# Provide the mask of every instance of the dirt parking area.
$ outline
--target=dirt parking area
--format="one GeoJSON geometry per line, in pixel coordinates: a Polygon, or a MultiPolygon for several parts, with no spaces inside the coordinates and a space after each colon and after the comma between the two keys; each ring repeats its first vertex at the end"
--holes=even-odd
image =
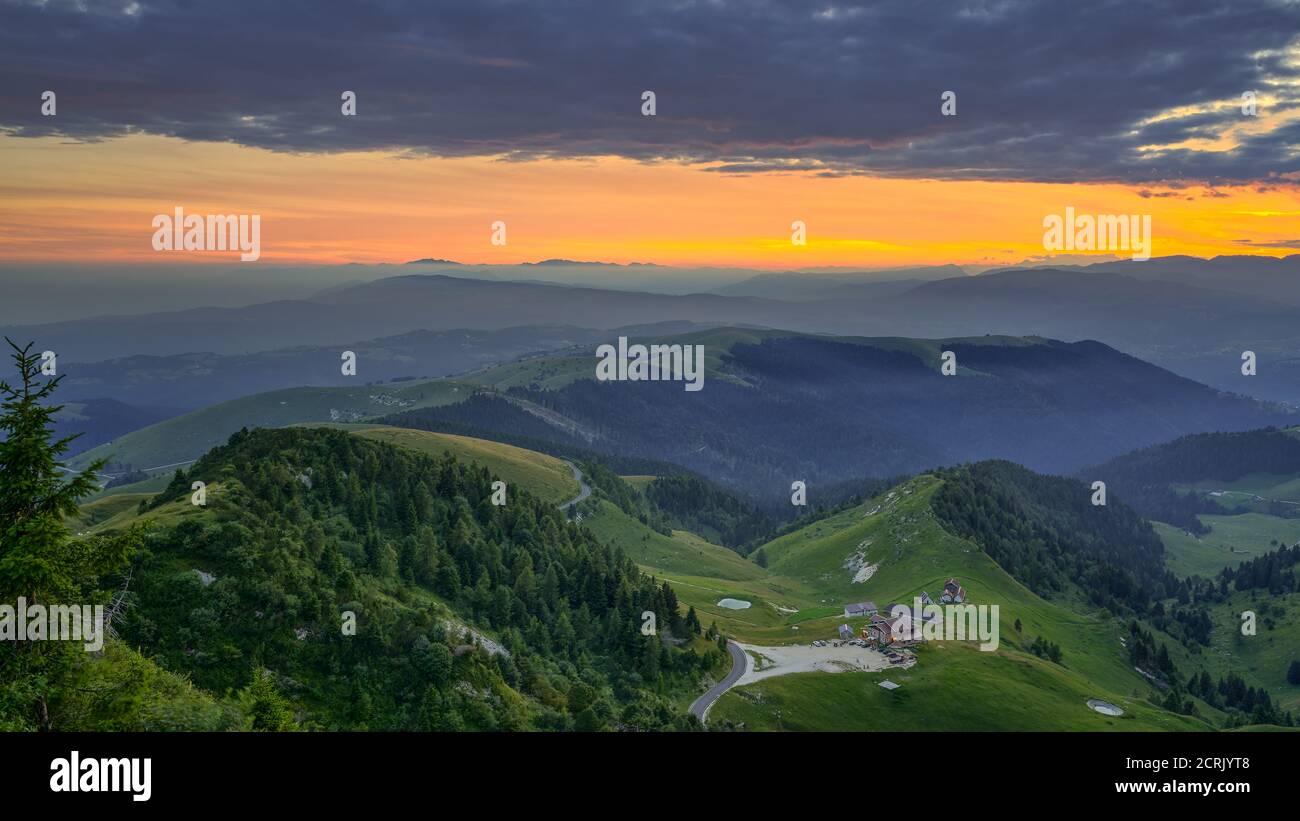
{"type": "MultiPolygon", "coordinates": [[[[751,658],[749,669],[737,682],[735,686],[742,686],[770,677],[792,673],[820,671],[825,672],[863,671],[870,672],[890,669],[892,665],[885,655],[877,650],[844,643],[837,647],[832,644],[820,647],[806,645],[774,646],[749,645],[737,643],[751,658]]],[[[901,666],[908,667],[915,662],[914,657],[907,657],[907,661],[901,666]]]]}

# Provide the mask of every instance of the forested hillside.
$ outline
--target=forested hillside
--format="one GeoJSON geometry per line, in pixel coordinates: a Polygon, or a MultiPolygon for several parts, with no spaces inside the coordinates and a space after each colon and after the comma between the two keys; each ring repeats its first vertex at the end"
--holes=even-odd
{"type": "Polygon", "coordinates": [[[1096,605],[1118,612],[1145,612],[1152,602],[1177,593],[1181,582],[1163,567],[1163,546],[1150,524],[1121,502],[1093,506],[1090,487],[1075,480],[1036,474],[1018,465],[995,460],[939,472],[945,483],[932,504],[935,511],[952,531],[979,544],[1004,569],[1041,595],[1081,591],[1096,605]]]}
{"type": "Polygon", "coordinates": [[[135,602],[121,630],[124,639],[213,694],[258,683],[260,670],[302,726],[337,729],[572,729],[689,727],[668,699],[719,661],[722,651],[689,632],[670,588],[640,573],[632,563],[526,492],[515,489],[504,507],[491,504],[491,475],[448,457],[428,457],[331,429],[242,431],[203,458],[160,497],[157,514],[188,504],[191,481],[207,482],[208,513],[156,528],[146,541],[131,584],[135,602]],[[642,635],[644,611],[655,613],[660,635],[642,635]],[[355,614],[355,635],[346,634],[348,614],[355,614]]]}
{"type": "Polygon", "coordinates": [[[399,413],[384,420],[391,424],[495,438],[519,436],[621,456],[673,461],[715,482],[767,501],[788,495],[791,481],[802,480],[814,491],[854,479],[911,474],[940,465],[995,458],[1008,459],[1043,472],[1070,472],[1117,454],[1193,431],[1255,427],[1286,421],[1288,410],[1215,391],[1093,342],[1065,343],[1038,338],[992,337],[941,340],[829,338],[727,329],[665,339],[704,345],[709,364],[705,389],[687,393],[678,382],[595,382],[594,360],[584,353],[546,358],[476,375],[472,379],[501,393],[476,396],[466,402],[399,413]],[[952,377],[940,374],[941,352],[954,352],[958,368],[952,377]]]}
{"type": "MultiPolygon", "coordinates": [[[[70,450],[72,439],[55,435],[60,407],[51,398],[62,377],[45,380],[32,345],[21,347],[9,341],[18,377],[13,383],[0,378],[0,600],[48,607],[101,606],[109,628],[125,603],[120,580],[141,540],[141,529],[74,537],[65,521],[96,488],[92,474],[64,475],[59,460],[70,450]]],[[[85,641],[41,641],[54,633],[24,634],[13,623],[14,605],[0,620],[6,640],[0,642],[0,731],[197,730],[236,729],[243,725],[243,711],[233,703],[222,703],[110,637],[97,652],[89,652],[85,641]]]]}
{"type": "Polygon", "coordinates": [[[1195,533],[1205,533],[1208,529],[1196,518],[1197,514],[1222,513],[1224,508],[1198,494],[1177,493],[1170,486],[1176,483],[1191,483],[1206,480],[1232,481],[1255,473],[1284,475],[1300,473],[1300,438],[1275,427],[1252,431],[1204,433],[1185,436],[1171,442],[1150,446],[1080,472],[1079,477],[1088,481],[1099,479],[1107,482],[1109,488],[1145,516],[1179,526],[1195,533]]]}
{"type": "Polygon", "coordinates": [[[769,535],[775,525],[775,521],[752,505],[698,477],[683,473],[658,477],[645,486],[642,493],[654,516],[672,529],[686,530],[745,554],[758,542],[769,535]]]}
{"type": "MultiPolygon", "coordinates": [[[[1081,610],[1097,608],[1101,614],[1121,617],[1127,626],[1124,646],[1130,661],[1155,687],[1152,699],[1167,710],[1192,715],[1204,714],[1206,708],[1222,713],[1222,726],[1250,724],[1292,725],[1295,717],[1276,702],[1269,690],[1287,685],[1251,669],[1252,687],[1234,667],[1220,668],[1218,654],[1211,651],[1216,609],[1226,607],[1232,591],[1264,590],[1277,597],[1296,590],[1293,566],[1300,558],[1300,549],[1282,549],[1233,569],[1225,569],[1216,581],[1194,576],[1181,580],[1165,568],[1163,545],[1150,524],[1117,497],[1094,507],[1090,487],[1078,480],[1040,475],[1009,462],[986,462],[940,471],[944,484],[932,499],[932,508],[948,530],[977,544],[1001,567],[1040,596],[1081,610]]],[[[1241,607],[1229,608],[1225,633],[1237,630],[1241,607]]],[[[1034,652],[1054,653],[1049,643],[1034,652]]],[[[1279,599],[1277,613],[1285,613],[1287,604],[1279,599]]],[[[1272,620],[1265,616],[1265,628],[1272,630],[1272,620]]],[[[1231,655],[1243,654],[1239,644],[1231,655]]]]}

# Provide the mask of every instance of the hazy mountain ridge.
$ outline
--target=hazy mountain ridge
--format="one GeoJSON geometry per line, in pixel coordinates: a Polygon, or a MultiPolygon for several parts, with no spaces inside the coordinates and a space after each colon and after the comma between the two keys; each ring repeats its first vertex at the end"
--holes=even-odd
{"type": "MultiPolygon", "coordinates": [[[[700,392],[688,393],[676,382],[597,383],[593,372],[552,391],[521,384],[517,375],[506,396],[542,408],[567,422],[564,429],[502,398],[482,395],[467,403],[390,416],[393,423],[438,429],[439,423],[472,426],[481,431],[521,432],[614,453],[662,458],[762,497],[787,492],[791,480],[832,483],[860,477],[901,475],[940,465],[992,458],[1006,458],[1044,472],[1068,472],[1127,451],[1193,431],[1257,427],[1293,418],[1286,409],[1216,391],[1094,342],[1066,343],[1043,339],[880,340],[761,335],[758,342],[737,341],[712,351],[721,360],[700,392]],[[946,377],[937,372],[941,349],[956,352],[959,376],[946,377]]],[[[709,333],[690,335],[709,349],[709,333]]]]}
{"type": "Polygon", "coordinates": [[[1288,503],[1244,495],[1222,496],[1216,502],[1198,493],[1179,493],[1174,486],[1211,481],[1227,484],[1254,474],[1271,475],[1279,478],[1300,475],[1300,438],[1292,431],[1267,428],[1249,431],[1197,433],[1134,451],[1080,471],[1077,475],[1086,480],[1104,480],[1111,491],[1121,496],[1146,517],[1175,525],[1191,533],[1203,535],[1210,531],[1197,516],[1201,514],[1220,514],[1233,511],[1246,512],[1257,502],[1267,502],[1271,511],[1288,517],[1296,514],[1288,503]]]}
{"type": "Polygon", "coordinates": [[[905,280],[877,281],[882,272],[766,274],[750,279],[748,288],[775,281],[788,299],[701,293],[679,295],[617,289],[617,280],[595,288],[553,283],[503,281],[444,274],[406,275],[334,288],[307,299],[262,303],[239,308],[202,308],[134,316],[115,316],[4,329],[4,333],[58,352],[64,362],[89,362],[135,355],[166,356],[201,351],[233,356],[297,347],[323,347],[426,330],[494,331],[521,326],[580,326],[598,330],[669,321],[782,328],[805,333],[936,338],[985,334],[1040,335],[1067,341],[1093,339],[1218,388],[1300,404],[1300,308],[1271,294],[1234,291],[1233,265],[1269,272],[1270,281],[1285,281],[1296,257],[1274,262],[1228,260],[1114,263],[1062,270],[1043,268],[1002,270],[917,283],[905,280]],[[1240,373],[1240,353],[1250,350],[1259,356],[1258,375],[1244,380],[1240,373]],[[1189,265],[1202,273],[1179,279],[1156,274],[1189,265]],[[806,283],[805,291],[791,290],[793,280],[806,283]]]}
{"type": "MultiPolygon", "coordinates": [[[[243,354],[187,353],[162,356],[137,355],[94,362],[60,362],[64,379],[61,392],[67,399],[111,395],[130,403],[159,404],[170,402],[189,410],[257,393],[293,387],[351,387],[360,379],[364,383],[447,376],[561,348],[603,341],[609,334],[605,331],[569,326],[519,327],[483,331],[459,329],[443,331],[418,330],[396,336],[322,346],[301,346],[243,354]],[[356,376],[344,376],[340,370],[341,354],[347,349],[357,354],[358,366],[356,376]]],[[[661,325],[631,327],[618,332],[630,334],[683,332],[693,328],[693,324],[668,322],[661,325]]]]}

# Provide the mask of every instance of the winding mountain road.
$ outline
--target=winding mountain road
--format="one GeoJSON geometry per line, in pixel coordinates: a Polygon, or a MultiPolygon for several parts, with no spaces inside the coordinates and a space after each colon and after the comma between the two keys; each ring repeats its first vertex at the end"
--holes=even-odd
{"type": "Polygon", "coordinates": [[[729,641],[727,646],[732,660],[732,668],[725,678],[692,703],[689,709],[703,724],[706,720],[706,716],[709,710],[718,699],[728,690],[747,672],[750,661],[750,657],[734,642],[729,641]]]}
{"type": "Polygon", "coordinates": [[[584,476],[579,468],[573,463],[564,459],[566,465],[568,465],[572,471],[574,479],[579,483],[580,491],[578,495],[572,499],[559,505],[559,509],[564,510],[587,499],[591,494],[591,488],[585,481],[584,476]]]}

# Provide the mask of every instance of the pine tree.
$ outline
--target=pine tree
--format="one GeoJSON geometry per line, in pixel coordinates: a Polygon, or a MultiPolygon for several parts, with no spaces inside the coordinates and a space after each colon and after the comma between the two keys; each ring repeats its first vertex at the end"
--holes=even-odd
{"type": "Polygon", "coordinates": [[[250,730],[272,732],[291,731],[297,728],[290,705],[280,693],[273,680],[273,675],[269,670],[256,669],[253,675],[253,681],[246,692],[247,710],[251,720],[250,730]]]}
{"type": "Polygon", "coordinates": [[[689,606],[685,622],[686,628],[692,635],[700,635],[702,628],[693,606],[689,606]]]}
{"type": "Polygon", "coordinates": [[[657,636],[647,636],[643,642],[640,665],[641,672],[646,681],[653,686],[657,681],[660,670],[660,644],[657,636]]]}
{"type": "Polygon", "coordinates": [[[78,501],[98,489],[93,475],[104,465],[102,460],[92,464],[88,470],[65,481],[58,457],[66,452],[76,435],[53,441],[53,417],[63,406],[44,404],[63,377],[57,377],[37,386],[40,369],[37,356],[30,353],[32,345],[20,348],[8,338],[22,383],[17,388],[1,380],[0,430],[6,434],[0,444],[0,535],[0,595],[7,599],[24,595],[32,603],[67,591],[85,571],[96,569],[85,565],[85,558],[72,542],[63,518],[76,513],[78,501]]]}
{"type": "MultiPolygon", "coordinates": [[[[122,568],[139,541],[138,530],[121,536],[74,540],[63,521],[78,512],[78,501],[96,490],[95,474],[104,464],[96,461],[84,472],[66,477],[59,459],[75,436],[54,440],[53,417],[63,406],[46,404],[61,379],[57,377],[39,385],[40,366],[30,344],[21,348],[9,339],[20,380],[16,386],[0,379],[0,432],[4,432],[0,447],[0,600],[26,599],[27,604],[89,601],[96,597],[99,578],[122,568]]],[[[13,643],[0,646],[0,728],[53,730],[49,702],[57,697],[77,647],[64,641],[13,643]]]]}

